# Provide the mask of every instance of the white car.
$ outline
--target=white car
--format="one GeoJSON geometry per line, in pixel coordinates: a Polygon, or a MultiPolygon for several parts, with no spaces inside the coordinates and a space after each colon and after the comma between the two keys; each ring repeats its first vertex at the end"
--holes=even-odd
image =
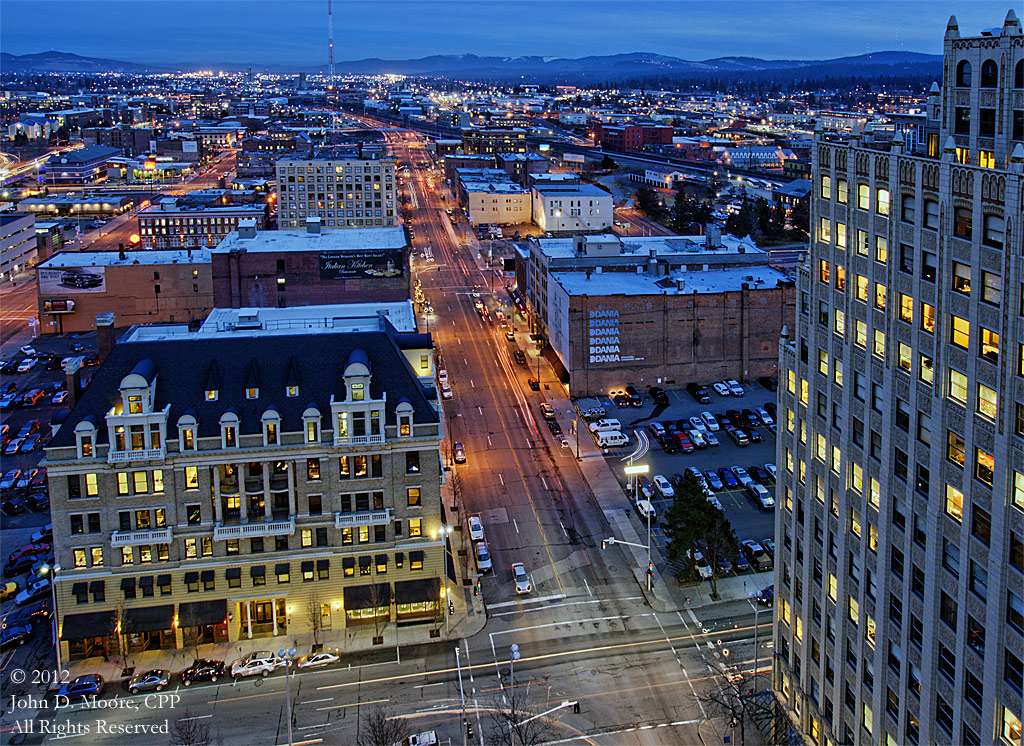
{"type": "Polygon", "coordinates": [[[517,594],[527,594],[532,591],[532,587],[529,576],[526,571],[523,563],[514,563],[511,567],[515,584],[515,589],[517,594]]]}
{"type": "Polygon", "coordinates": [[[51,403],[57,405],[63,404],[69,396],[69,391],[58,391],[52,398],[51,403]]]}
{"type": "Polygon", "coordinates": [[[229,672],[234,679],[256,675],[266,677],[278,667],[285,664],[277,656],[268,651],[251,653],[243,658],[234,660],[229,672]]]}
{"type": "Polygon", "coordinates": [[[484,530],[480,516],[476,515],[469,518],[469,530],[472,541],[484,541],[484,530]]]}
{"type": "Polygon", "coordinates": [[[719,439],[713,432],[703,431],[702,436],[709,446],[718,446],[720,443],[719,439]]]}
{"type": "Polygon", "coordinates": [[[707,430],[714,432],[720,431],[720,426],[714,415],[709,411],[705,411],[700,413],[700,417],[704,424],[707,430]]]}
{"type": "Polygon", "coordinates": [[[685,473],[691,474],[698,482],[703,489],[708,487],[707,481],[703,473],[698,468],[691,466],[686,468],[685,473]]]}
{"type": "Polygon", "coordinates": [[[765,471],[770,475],[773,480],[777,479],[777,466],[773,463],[768,463],[764,465],[765,471]]]}
{"type": "Polygon", "coordinates": [[[740,484],[744,487],[754,484],[753,480],[743,468],[738,466],[729,467],[740,484]]]}
{"type": "Polygon", "coordinates": [[[453,393],[451,388],[447,382],[442,382],[440,387],[442,398],[447,399],[453,399],[453,393]]]}
{"type": "Polygon", "coordinates": [[[747,486],[747,491],[755,501],[757,501],[764,510],[772,510],[775,506],[775,502],[773,497],[769,491],[763,485],[752,483],[747,486]]]}
{"type": "Polygon", "coordinates": [[[20,348],[20,350],[24,355],[28,356],[32,356],[36,355],[37,351],[32,347],[27,345],[20,348]]]}
{"type": "Polygon", "coordinates": [[[17,373],[25,373],[29,371],[37,365],[39,361],[38,358],[32,357],[28,357],[23,360],[19,365],[17,369],[17,373]]]}
{"type": "Polygon", "coordinates": [[[315,654],[300,657],[297,662],[297,667],[301,669],[320,667],[330,665],[337,663],[340,659],[339,650],[333,650],[329,651],[325,650],[315,654]]]}
{"type": "Polygon", "coordinates": [[[713,387],[716,393],[721,396],[726,397],[731,395],[729,388],[723,383],[714,383],[713,387]]]}
{"type": "Polygon", "coordinates": [[[721,511],[723,510],[723,506],[719,500],[716,496],[713,495],[706,498],[709,503],[716,508],[721,511]]]}
{"type": "Polygon", "coordinates": [[[636,509],[642,518],[647,519],[656,519],[656,512],[650,501],[643,499],[638,499],[635,504],[636,509]]]}
{"type": "Polygon", "coordinates": [[[453,461],[458,464],[465,464],[467,460],[466,453],[463,444],[457,440],[453,447],[453,461]]]}
{"type": "Polygon", "coordinates": [[[23,606],[44,597],[49,597],[51,593],[51,582],[50,578],[45,578],[32,584],[15,596],[15,604],[18,606],[23,606]]]}
{"type": "Polygon", "coordinates": [[[669,480],[664,475],[654,475],[653,480],[655,487],[663,498],[669,499],[674,497],[674,490],[669,480]]]}
{"type": "Polygon", "coordinates": [[[712,568],[705,558],[701,551],[695,550],[693,554],[694,563],[702,579],[710,579],[713,574],[712,568]]]}
{"type": "Polygon", "coordinates": [[[480,541],[475,544],[476,565],[481,572],[485,572],[492,569],[492,561],[490,557],[488,549],[484,541],[480,541]]]}
{"type": "Polygon", "coordinates": [[[702,433],[708,429],[705,423],[702,418],[697,416],[689,417],[689,419],[692,429],[702,433]]]}
{"type": "Polygon", "coordinates": [[[449,379],[448,380],[448,375],[446,369],[440,369],[438,372],[438,381],[443,384],[447,384],[449,379]]]}
{"type": "Polygon", "coordinates": [[[761,408],[754,408],[754,412],[765,426],[769,426],[774,424],[774,420],[771,416],[765,409],[761,408]]]}
{"type": "Polygon", "coordinates": [[[744,391],[739,382],[734,379],[727,379],[723,381],[724,385],[728,388],[731,395],[739,397],[744,396],[744,391]]]}
{"type": "Polygon", "coordinates": [[[706,448],[708,444],[702,432],[694,429],[689,429],[686,433],[692,441],[694,446],[699,449],[706,448]]]}

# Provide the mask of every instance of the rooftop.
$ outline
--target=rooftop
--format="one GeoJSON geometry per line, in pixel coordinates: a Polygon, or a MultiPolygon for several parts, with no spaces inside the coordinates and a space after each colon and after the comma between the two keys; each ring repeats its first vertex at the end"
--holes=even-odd
{"type": "MultiPolygon", "coordinates": [[[[708,248],[707,237],[703,235],[685,236],[678,235],[637,237],[620,237],[610,234],[601,234],[577,237],[586,242],[595,244],[616,243],[620,246],[618,256],[630,256],[640,259],[649,258],[652,252],[658,257],[666,257],[691,255],[718,256],[730,254],[760,254],[767,262],[767,253],[748,240],[742,240],[728,234],[722,234],[716,248],[708,248]]],[[[563,258],[568,259],[578,257],[573,237],[533,239],[546,256],[553,259],[563,258]]]]}
{"type": "Polygon", "coordinates": [[[745,282],[753,289],[770,289],[792,281],[783,273],[767,266],[677,271],[661,276],[644,273],[616,272],[555,272],[550,275],[569,295],[675,295],[719,293],[739,291],[745,282]],[[683,287],[679,288],[680,281],[683,287]]]}
{"type": "Polygon", "coordinates": [[[240,238],[237,231],[230,232],[211,253],[225,253],[236,250],[255,252],[341,251],[350,250],[399,249],[408,245],[403,227],[372,228],[325,229],[318,233],[311,233],[305,230],[259,231],[254,238],[240,238]]]}
{"type": "Polygon", "coordinates": [[[558,185],[535,185],[534,188],[539,194],[546,195],[559,196],[563,195],[589,197],[608,197],[610,200],[613,196],[606,191],[592,184],[560,184],[558,185]]]}
{"type": "Polygon", "coordinates": [[[66,267],[186,264],[196,264],[211,263],[210,249],[198,248],[190,250],[153,250],[125,251],[125,258],[121,259],[119,251],[61,251],[35,266],[41,269],[50,269],[66,267]]]}
{"type": "Polygon", "coordinates": [[[100,160],[122,154],[119,149],[106,146],[97,145],[93,146],[89,146],[79,149],[52,156],[47,163],[60,164],[73,164],[88,163],[96,160],[100,160]]]}

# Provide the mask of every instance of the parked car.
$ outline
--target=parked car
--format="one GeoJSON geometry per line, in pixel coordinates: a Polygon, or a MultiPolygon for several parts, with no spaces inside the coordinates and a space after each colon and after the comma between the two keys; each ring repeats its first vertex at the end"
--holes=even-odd
{"type": "Polygon", "coordinates": [[[99,696],[103,692],[105,681],[99,674],[87,674],[78,677],[69,682],[66,682],[60,686],[57,692],[57,697],[64,697],[70,700],[82,698],[83,699],[94,696],[99,696]]]}
{"type": "Polygon", "coordinates": [[[736,572],[744,572],[749,570],[749,565],[741,549],[736,555],[734,559],[734,565],[736,572]]]}
{"type": "Polygon", "coordinates": [[[778,382],[777,378],[769,376],[761,376],[756,380],[766,389],[773,392],[777,391],[778,386],[778,382]]]}
{"type": "Polygon", "coordinates": [[[528,378],[528,385],[531,390],[535,391],[539,391],[540,387],[539,380],[531,377],[532,378],[528,378]]]}
{"type": "Polygon", "coordinates": [[[0,480],[0,491],[8,491],[14,489],[23,471],[19,469],[10,469],[0,480]]]}
{"type": "Polygon", "coordinates": [[[37,603],[24,609],[18,619],[18,623],[27,623],[32,625],[45,623],[48,624],[52,621],[53,615],[49,599],[37,603]]]}
{"type": "Polygon", "coordinates": [[[18,606],[24,606],[51,594],[51,582],[50,578],[44,578],[17,594],[15,598],[15,604],[18,606]]]}
{"type": "Polygon", "coordinates": [[[684,453],[692,453],[695,449],[695,445],[688,435],[676,432],[674,436],[678,447],[684,453]]]}
{"type": "Polygon", "coordinates": [[[28,488],[32,480],[39,472],[39,468],[33,468],[24,471],[15,484],[15,490],[23,490],[28,488]]]}
{"type": "Polygon", "coordinates": [[[545,402],[541,402],[539,405],[539,409],[542,415],[545,420],[554,420],[556,416],[555,412],[553,408],[549,403],[545,402]]]}
{"type": "Polygon", "coordinates": [[[731,395],[729,388],[725,384],[720,382],[717,382],[712,385],[717,395],[724,397],[727,397],[731,395]]]}
{"type": "Polygon", "coordinates": [[[637,493],[648,500],[654,499],[655,495],[655,489],[653,484],[650,479],[642,475],[636,477],[637,481],[636,488],[637,493]]]}
{"type": "Polygon", "coordinates": [[[38,558],[39,555],[49,554],[52,550],[51,544],[45,543],[31,543],[22,546],[12,551],[8,557],[8,562],[13,562],[20,557],[29,556],[38,558]]]}
{"type": "Polygon", "coordinates": [[[704,472],[706,481],[711,488],[715,490],[722,490],[724,487],[722,479],[712,470],[707,470],[704,472]]]}
{"type": "Polygon", "coordinates": [[[660,441],[665,436],[665,429],[662,423],[657,421],[648,422],[648,429],[652,436],[660,441]]]}
{"type": "Polygon", "coordinates": [[[744,395],[744,391],[739,382],[734,379],[727,379],[722,382],[729,390],[729,391],[732,396],[741,397],[744,395]]]}
{"type": "Polygon", "coordinates": [[[764,466],[765,472],[773,483],[777,480],[777,466],[773,463],[766,463],[764,466]]]}
{"type": "Polygon", "coordinates": [[[710,395],[707,389],[704,385],[694,382],[687,384],[686,389],[696,401],[702,404],[709,404],[711,400],[710,395]]]}
{"type": "Polygon", "coordinates": [[[709,579],[713,576],[713,571],[710,565],[700,550],[694,550],[692,554],[692,558],[694,565],[702,579],[709,579]]]}
{"type": "Polygon", "coordinates": [[[482,541],[484,538],[484,531],[481,519],[479,515],[469,516],[468,520],[470,536],[473,541],[482,541]]]}
{"type": "Polygon", "coordinates": [[[763,469],[757,466],[751,466],[748,471],[750,476],[754,482],[767,486],[767,482],[766,475],[763,469]]]}
{"type": "Polygon", "coordinates": [[[50,504],[48,494],[44,491],[31,493],[25,501],[28,508],[37,512],[41,512],[48,509],[50,504]]]}
{"type": "Polygon", "coordinates": [[[16,595],[20,589],[18,582],[12,581],[0,584],[0,602],[5,601],[9,598],[16,595]]]}
{"type": "Polygon", "coordinates": [[[33,369],[39,362],[38,358],[29,357],[22,360],[17,369],[17,373],[26,373],[33,369]]]}
{"type": "Polygon", "coordinates": [[[526,365],[526,359],[525,354],[523,350],[516,350],[514,353],[514,358],[515,362],[522,365],[526,365]]]}
{"type": "Polygon", "coordinates": [[[38,447],[41,441],[41,436],[38,434],[32,434],[24,439],[18,452],[25,453],[30,453],[38,447]]]}
{"type": "Polygon", "coordinates": [[[41,429],[41,424],[39,419],[32,419],[25,423],[18,432],[17,437],[22,438],[26,437],[37,432],[41,429]]]}
{"type": "Polygon", "coordinates": [[[69,391],[59,391],[54,394],[50,402],[55,405],[62,405],[67,399],[69,395],[69,391]]]}
{"type": "Polygon", "coordinates": [[[456,441],[453,446],[453,459],[455,463],[462,464],[466,463],[466,453],[463,445],[460,441],[456,441]]]}
{"type": "Polygon", "coordinates": [[[515,585],[515,590],[517,594],[527,594],[532,591],[532,587],[529,576],[526,571],[524,563],[518,562],[512,564],[511,568],[515,585]]]}
{"type": "Polygon", "coordinates": [[[0,505],[0,509],[6,514],[11,516],[20,515],[26,511],[26,507],[23,501],[18,497],[11,497],[4,500],[0,505]]]}
{"type": "Polygon", "coordinates": [[[20,364],[20,360],[16,359],[12,359],[3,363],[0,367],[0,374],[9,375],[16,373],[20,364]]]}
{"type": "Polygon", "coordinates": [[[26,439],[22,437],[17,437],[9,441],[4,451],[4,455],[13,456],[17,454],[20,450],[26,439]]]}
{"type": "Polygon", "coordinates": [[[317,668],[335,664],[340,660],[340,652],[337,648],[336,649],[322,650],[316,653],[300,657],[297,662],[297,668],[303,669],[310,668],[317,668]]]}
{"type": "Polygon", "coordinates": [[[45,390],[40,388],[34,388],[24,393],[20,401],[20,405],[24,408],[30,408],[35,406],[45,399],[47,395],[45,390]]]}
{"type": "Polygon", "coordinates": [[[775,506],[775,502],[773,497],[769,491],[761,484],[752,483],[746,486],[748,494],[765,510],[773,510],[775,506]]]}
{"type": "Polygon", "coordinates": [[[32,489],[46,488],[48,480],[47,467],[40,467],[35,469],[35,473],[28,486],[32,489]]]}
{"type": "Polygon", "coordinates": [[[755,598],[758,604],[769,607],[773,606],[774,600],[774,583],[755,593],[755,598]]]}
{"type": "Polygon", "coordinates": [[[721,576],[732,574],[734,570],[732,562],[724,556],[720,556],[716,558],[716,570],[718,575],[721,576]]]}
{"type": "Polygon", "coordinates": [[[720,431],[720,426],[714,415],[709,411],[704,411],[700,413],[700,418],[703,422],[707,430],[714,432],[720,431]]]}
{"type": "Polygon", "coordinates": [[[749,445],[750,440],[745,432],[738,428],[732,427],[728,427],[726,431],[729,436],[737,446],[741,446],[741,447],[749,445]]]}
{"type": "Polygon", "coordinates": [[[33,637],[34,633],[34,629],[29,625],[12,625],[4,628],[0,634],[0,650],[22,645],[33,637]]]}
{"type": "Polygon", "coordinates": [[[663,406],[668,406],[669,400],[667,393],[665,392],[663,388],[655,386],[656,387],[650,387],[649,394],[656,405],[663,406]]]}
{"type": "Polygon", "coordinates": [[[652,504],[647,499],[638,499],[635,503],[635,507],[642,519],[654,521],[656,518],[656,511],[652,504]]]}
{"type": "Polygon", "coordinates": [[[741,550],[745,555],[751,567],[757,572],[764,572],[772,569],[772,561],[761,545],[751,539],[746,539],[740,542],[740,546],[741,550]]]}
{"type": "Polygon", "coordinates": [[[72,352],[81,352],[85,350],[84,345],[78,342],[75,342],[71,344],[70,348],[72,352]]]}
{"type": "Polygon", "coordinates": [[[714,507],[719,510],[724,512],[724,509],[719,499],[715,495],[711,495],[706,497],[706,501],[714,507]]]}
{"type": "Polygon", "coordinates": [[[685,430],[685,432],[693,443],[695,448],[699,449],[708,448],[708,443],[701,431],[692,429],[685,430]]]}
{"type": "Polygon", "coordinates": [[[751,443],[758,443],[762,441],[762,437],[756,430],[751,428],[752,429],[743,429],[741,430],[751,443]]]}
{"type": "Polygon", "coordinates": [[[758,407],[753,410],[762,423],[767,426],[774,424],[774,419],[770,413],[766,409],[758,407]]]}
{"type": "Polygon", "coordinates": [[[729,468],[724,467],[719,469],[719,475],[726,488],[731,489],[738,487],[740,484],[729,468]]]}
{"type": "Polygon", "coordinates": [[[720,445],[720,441],[718,437],[715,433],[708,431],[702,431],[702,436],[704,440],[709,447],[716,447],[720,445]]]}
{"type": "Polygon", "coordinates": [[[482,572],[486,572],[492,570],[492,561],[486,544],[483,540],[475,543],[475,556],[478,569],[482,572]]]}
{"type": "Polygon", "coordinates": [[[236,660],[232,663],[230,671],[232,677],[236,679],[256,675],[267,676],[284,663],[277,656],[268,651],[252,652],[244,657],[236,660]]]}
{"type": "Polygon", "coordinates": [[[739,466],[733,466],[729,468],[742,486],[746,487],[754,483],[752,479],[747,473],[746,470],[739,466]]]}
{"type": "Polygon", "coordinates": [[[756,415],[754,411],[748,408],[746,408],[741,411],[742,426],[747,427],[754,428],[762,425],[760,418],[756,415]]]}
{"type": "Polygon", "coordinates": [[[557,437],[563,435],[562,429],[560,425],[557,421],[553,420],[549,420],[547,423],[549,429],[552,434],[557,437]]]}
{"type": "Polygon", "coordinates": [[[643,405],[643,400],[636,388],[631,385],[628,385],[625,390],[626,395],[629,397],[630,405],[634,407],[639,407],[643,405]]]}
{"type": "Polygon", "coordinates": [[[169,674],[167,670],[159,669],[154,669],[134,675],[129,681],[127,685],[128,691],[133,695],[143,691],[162,691],[166,686],[169,680],[169,674]]]}
{"type": "Polygon", "coordinates": [[[11,407],[17,398],[18,395],[15,393],[8,393],[1,397],[0,398],[0,409],[5,409],[11,407]]]}
{"type": "Polygon", "coordinates": [[[195,659],[193,663],[181,673],[182,684],[187,687],[196,681],[207,680],[215,682],[226,674],[226,664],[222,661],[203,659],[195,659]]]}
{"type": "Polygon", "coordinates": [[[447,382],[441,382],[440,387],[441,395],[443,399],[453,399],[453,393],[451,388],[447,382]]]}
{"type": "Polygon", "coordinates": [[[28,570],[37,560],[33,555],[24,555],[8,562],[4,567],[3,571],[4,577],[12,577],[20,574],[28,570]]]}
{"type": "Polygon", "coordinates": [[[761,544],[770,557],[774,560],[775,554],[775,544],[773,538],[762,539],[761,544]]]}
{"type": "Polygon", "coordinates": [[[53,534],[53,527],[51,523],[44,526],[36,532],[32,534],[30,541],[35,544],[52,542],[53,534]]]}

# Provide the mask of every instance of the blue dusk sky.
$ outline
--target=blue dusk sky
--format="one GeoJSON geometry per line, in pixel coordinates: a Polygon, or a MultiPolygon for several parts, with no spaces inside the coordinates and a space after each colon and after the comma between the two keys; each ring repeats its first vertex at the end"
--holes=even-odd
{"type": "MultiPolygon", "coordinates": [[[[1021,14],[1019,2],[980,0],[454,0],[333,0],[336,61],[368,58],[405,59],[437,54],[574,57],[644,51],[695,60],[738,55],[777,59],[821,59],[894,49],[939,54],[947,18],[956,14],[964,36],[1001,24],[1009,8],[1021,14]]],[[[0,0],[0,50],[16,55],[54,49],[89,56],[168,66],[311,66],[327,62],[327,0],[0,0]]]]}

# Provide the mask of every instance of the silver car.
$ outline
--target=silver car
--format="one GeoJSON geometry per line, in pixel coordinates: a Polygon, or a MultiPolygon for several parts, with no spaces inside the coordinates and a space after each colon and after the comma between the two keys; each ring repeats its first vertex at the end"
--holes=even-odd
{"type": "Polygon", "coordinates": [[[527,594],[532,591],[532,587],[529,576],[526,571],[524,563],[514,563],[511,567],[515,584],[515,589],[517,594],[527,594]]]}

